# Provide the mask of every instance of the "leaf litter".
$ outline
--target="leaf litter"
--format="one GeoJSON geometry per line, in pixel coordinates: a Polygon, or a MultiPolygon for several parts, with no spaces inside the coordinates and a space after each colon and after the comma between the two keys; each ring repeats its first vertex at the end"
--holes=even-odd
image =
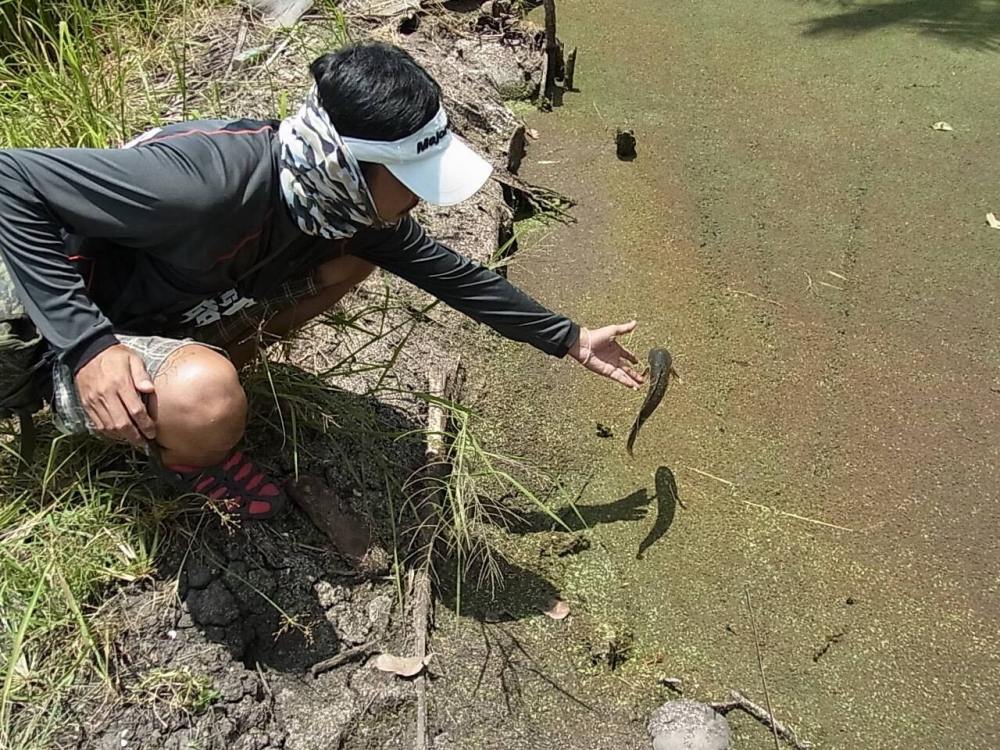
{"type": "Polygon", "coordinates": [[[541,608],[542,613],[551,619],[558,621],[564,620],[570,613],[570,608],[568,603],[560,599],[554,599],[541,608]]]}
{"type": "Polygon", "coordinates": [[[373,661],[375,668],[381,671],[391,673],[404,678],[413,677],[421,673],[428,665],[433,655],[422,656],[402,657],[386,653],[380,653],[373,661]]]}

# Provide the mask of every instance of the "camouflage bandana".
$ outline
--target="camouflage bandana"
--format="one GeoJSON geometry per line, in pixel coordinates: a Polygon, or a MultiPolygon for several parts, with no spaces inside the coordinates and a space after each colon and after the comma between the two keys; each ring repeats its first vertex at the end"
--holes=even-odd
{"type": "Polygon", "coordinates": [[[280,181],[284,200],[299,227],[304,233],[329,239],[340,239],[352,236],[361,228],[379,224],[374,202],[359,165],[346,146],[319,101],[315,85],[299,111],[281,122],[279,130],[281,172],[280,181]]]}

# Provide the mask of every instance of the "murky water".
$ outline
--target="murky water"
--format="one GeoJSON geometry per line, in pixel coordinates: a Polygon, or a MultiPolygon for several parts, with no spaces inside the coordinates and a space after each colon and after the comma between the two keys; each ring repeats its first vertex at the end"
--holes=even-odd
{"type": "MultiPolygon", "coordinates": [[[[998,479],[1000,395],[1000,232],[986,227],[985,212],[1000,209],[997,76],[1000,71],[1000,11],[995,3],[835,3],[763,0],[751,4],[704,0],[605,2],[575,0],[560,6],[561,37],[580,48],[578,87],[555,114],[528,116],[540,135],[524,165],[526,175],[576,197],[578,224],[532,235],[510,275],[539,298],[592,326],[637,318],[641,325],[629,342],[641,356],[652,346],[668,346],[686,383],[672,390],[637,442],[635,461],[625,456],[624,437],[642,398],[530,351],[509,351],[517,382],[500,376],[505,413],[493,415],[498,435],[586,483],[579,502],[590,509],[595,545],[558,568],[555,582],[586,617],[635,635],[631,657],[617,672],[623,699],[641,707],[657,699],[656,675],[681,677],[691,697],[722,699],[730,687],[763,698],[746,600],[750,591],[773,708],[821,748],[997,747],[1000,723],[990,709],[1000,691],[1000,583],[998,479]],[[637,132],[639,158],[630,164],[615,160],[612,132],[627,125],[637,132]],[[612,428],[614,438],[597,437],[597,421],[612,428]],[[947,133],[930,127],[943,119],[955,128],[947,133]]],[[[753,724],[740,723],[740,747],[772,747],[771,736],[753,724]]]]}

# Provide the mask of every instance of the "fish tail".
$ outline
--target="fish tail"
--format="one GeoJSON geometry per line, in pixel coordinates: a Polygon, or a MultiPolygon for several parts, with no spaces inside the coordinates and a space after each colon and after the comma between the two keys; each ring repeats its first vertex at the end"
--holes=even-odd
{"type": "Polygon", "coordinates": [[[641,423],[637,420],[632,426],[626,443],[627,452],[630,457],[634,457],[633,449],[634,443],[638,433],[641,423]]]}

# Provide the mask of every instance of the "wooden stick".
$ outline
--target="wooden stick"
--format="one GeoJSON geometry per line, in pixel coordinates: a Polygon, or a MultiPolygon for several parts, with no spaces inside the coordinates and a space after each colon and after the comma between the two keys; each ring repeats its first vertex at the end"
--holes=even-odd
{"type": "Polygon", "coordinates": [[[575,46],[570,52],[565,62],[564,83],[565,89],[569,91],[575,91],[574,85],[575,69],[578,51],[575,46]]]}
{"type": "Polygon", "coordinates": [[[375,651],[375,642],[369,642],[361,645],[350,648],[334,656],[316,663],[310,668],[310,672],[314,677],[320,674],[333,669],[361,656],[365,656],[375,651]]]}
{"type": "Polygon", "coordinates": [[[558,63],[560,51],[556,30],[556,13],[555,0],[544,0],[544,16],[546,43],[546,69],[543,90],[543,97],[542,106],[546,107],[546,101],[550,107],[555,97],[555,88],[557,75],[560,67],[558,63]]]}
{"type": "Polygon", "coordinates": [[[774,718],[772,714],[763,707],[748,699],[738,691],[733,690],[729,692],[733,702],[721,704],[710,704],[717,712],[724,713],[735,708],[743,710],[769,728],[779,736],[798,750],[809,750],[813,747],[811,742],[798,739],[794,731],[774,718]]]}
{"type": "MultiPolygon", "coordinates": [[[[416,636],[415,654],[422,659],[426,658],[427,650],[427,637],[431,596],[430,578],[426,562],[417,573],[415,583],[413,613],[413,625],[416,636]]],[[[427,682],[425,673],[421,672],[415,679],[416,703],[416,734],[414,746],[415,750],[426,750],[428,733],[427,722],[427,682]]]]}
{"type": "MultiPolygon", "coordinates": [[[[426,657],[432,595],[429,567],[431,560],[431,540],[427,539],[426,524],[421,523],[420,546],[428,551],[415,574],[413,589],[413,625],[415,636],[415,655],[422,659],[426,657]]],[[[438,401],[430,401],[428,405],[426,446],[425,451],[425,471],[428,478],[438,480],[437,487],[433,492],[441,492],[441,480],[446,479],[450,471],[446,438],[449,426],[448,412],[438,401]]],[[[441,368],[434,368],[428,375],[430,396],[440,400],[456,400],[463,384],[465,372],[460,365],[455,365],[450,374],[441,368]]],[[[423,671],[415,679],[416,704],[416,732],[414,750],[426,750],[428,737],[427,680],[423,671]]]]}

